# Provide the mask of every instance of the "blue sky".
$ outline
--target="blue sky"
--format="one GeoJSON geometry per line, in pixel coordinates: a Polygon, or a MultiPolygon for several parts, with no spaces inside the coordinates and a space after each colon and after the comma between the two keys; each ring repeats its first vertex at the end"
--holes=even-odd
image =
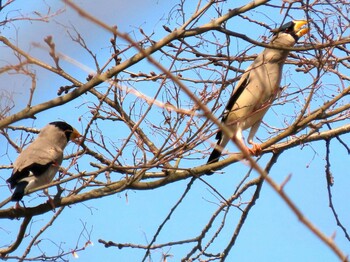
{"type": "MultiPolygon", "coordinates": [[[[114,242],[147,244],[172,207],[184,191],[188,181],[183,181],[150,191],[130,191],[68,207],[42,237],[42,241],[35,248],[44,250],[47,255],[56,255],[59,251],[58,243],[66,251],[82,245],[89,237],[94,244],[79,253],[79,260],[84,261],[139,261],[145,252],[136,250],[111,248],[106,249],[98,243],[98,239],[110,240],[114,242]]],[[[304,227],[281,199],[266,183],[256,204],[253,208],[241,232],[236,244],[232,249],[228,261],[338,261],[332,251],[304,227]]],[[[291,179],[285,188],[289,196],[300,209],[321,231],[330,236],[336,233],[335,241],[345,253],[350,253],[349,242],[345,240],[329,209],[324,170],[325,164],[325,149],[324,142],[318,142],[313,144],[294,148],[281,155],[277,163],[271,170],[270,175],[276,182],[281,183],[291,174],[291,179]]],[[[2,29],[2,35],[14,40],[17,32],[19,46],[45,61],[49,61],[46,51],[33,46],[37,41],[44,45],[43,38],[48,35],[53,35],[57,50],[93,69],[94,65],[91,59],[79,46],[70,44],[66,31],[59,23],[73,24],[86,40],[90,48],[96,52],[98,59],[105,61],[109,55],[109,42],[110,34],[78,16],[69,9],[49,23],[29,22],[16,22],[15,26],[10,26],[2,29]]],[[[78,5],[91,12],[104,22],[112,25],[117,24],[119,30],[139,38],[138,27],[142,27],[147,34],[154,32],[153,39],[159,39],[167,34],[162,28],[166,21],[169,11],[174,7],[177,1],[117,1],[100,0],[98,7],[95,1],[75,1],[78,5]]],[[[194,237],[199,233],[217,207],[218,200],[209,187],[200,181],[196,181],[186,199],[177,210],[159,237],[157,243],[172,241],[194,237]]],[[[345,149],[333,140],[331,145],[332,172],[335,178],[333,197],[338,209],[340,219],[347,225],[350,216],[349,209],[342,202],[350,196],[348,188],[347,169],[344,164],[342,156],[346,155],[345,149]]],[[[85,121],[78,122],[79,117],[88,118],[88,109],[80,105],[91,103],[89,96],[83,96],[69,104],[67,108],[63,106],[38,114],[36,120],[26,120],[14,124],[33,125],[39,129],[51,120],[63,119],[82,131],[85,121]]],[[[229,197],[249,168],[244,162],[238,162],[222,170],[224,173],[203,178],[214,187],[225,197],[229,197]]],[[[68,83],[51,74],[38,69],[38,93],[34,98],[35,104],[56,96],[57,87],[68,83]]],[[[4,76],[0,89],[15,90],[15,111],[20,110],[27,103],[28,89],[28,81],[22,81],[11,76],[4,76]]],[[[260,40],[262,35],[270,36],[266,29],[242,28],[243,19],[235,17],[229,24],[231,30],[246,34],[253,39],[260,40]]],[[[8,244],[8,240],[14,239],[21,221],[2,221],[0,228],[0,246],[8,244]]],[[[263,120],[270,123],[283,126],[281,112],[288,114],[288,110],[294,110],[294,105],[275,106],[263,120]]],[[[230,238],[241,212],[234,209],[226,220],[227,234],[223,234],[213,247],[220,247],[220,241],[226,241],[230,238]]],[[[154,261],[160,261],[162,251],[174,255],[167,261],[179,261],[189,250],[180,246],[174,246],[170,250],[166,248],[153,254],[154,261]]],[[[283,16],[277,12],[265,15],[262,8],[249,13],[253,19],[262,20],[273,25],[275,21],[280,21],[283,16]]],[[[48,6],[17,1],[18,8],[23,13],[29,13],[33,10],[44,12],[48,6]]],[[[81,68],[63,61],[64,68],[82,82],[88,73],[81,68]]],[[[52,217],[52,213],[35,217],[31,226],[31,232],[35,232],[48,222],[52,217]]],[[[237,54],[251,44],[231,38],[230,54],[237,54]]],[[[11,171],[2,169],[0,198],[5,199],[11,194],[4,183],[11,171]]],[[[304,75],[298,83],[291,83],[291,88],[310,84],[310,78],[304,75]]],[[[54,10],[63,7],[62,2],[51,1],[47,2],[54,10]]],[[[36,201],[43,202],[42,198],[36,199],[36,194],[26,199],[30,205],[36,201]]],[[[268,135],[261,126],[257,136],[263,140],[268,135]]],[[[271,156],[267,154],[258,162],[264,167],[271,156]]],[[[11,61],[13,54],[3,54],[2,61],[11,61]]],[[[69,145],[65,152],[70,153],[76,150],[75,145],[69,145]]],[[[78,163],[83,170],[91,168],[88,163],[78,163]]],[[[302,19],[303,12],[295,11],[294,16],[302,19]]],[[[115,129],[106,129],[109,136],[115,135],[115,129]]],[[[188,3],[188,16],[195,7],[188,3]]],[[[209,21],[214,17],[203,16],[202,21],[209,21]]],[[[251,54],[259,52],[261,48],[252,48],[251,54]]],[[[18,255],[25,250],[25,244],[17,251],[18,255]]],[[[205,165],[206,158],[194,162],[205,165]]],[[[9,163],[8,157],[1,157],[2,162],[9,163]]],[[[32,256],[40,254],[40,250],[33,250],[32,256]]],[[[16,154],[11,152],[11,161],[15,160],[16,154]]],[[[288,78],[283,78],[282,83],[289,84],[288,78]]],[[[142,62],[141,67],[149,66],[148,62],[142,62]]],[[[7,142],[0,136],[1,145],[7,142]]],[[[235,147],[230,145],[229,150],[235,151],[235,147]]],[[[289,72],[289,68],[285,67],[284,72],[289,72]]],[[[184,165],[193,165],[193,161],[184,165]]],[[[24,241],[30,241],[30,235],[24,241]]],[[[70,261],[76,260],[70,255],[70,261]]],[[[220,40],[226,41],[222,35],[220,40]]],[[[253,171],[252,178],[257,175],[253,171]]],[[[232,2],[232,8],[237,6],[232,2]]]]}

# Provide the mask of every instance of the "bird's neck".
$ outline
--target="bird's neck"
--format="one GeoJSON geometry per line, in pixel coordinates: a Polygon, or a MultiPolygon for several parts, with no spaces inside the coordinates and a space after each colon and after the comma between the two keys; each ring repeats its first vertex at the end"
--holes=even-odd
{"type": "Polygon", "coordinates": [[[268,48],[264,50],[261,55],[262,62],[265,64],[266,63],[283,64],[285,61],[290,51],[286,50],[273,49],[268,48]]]}

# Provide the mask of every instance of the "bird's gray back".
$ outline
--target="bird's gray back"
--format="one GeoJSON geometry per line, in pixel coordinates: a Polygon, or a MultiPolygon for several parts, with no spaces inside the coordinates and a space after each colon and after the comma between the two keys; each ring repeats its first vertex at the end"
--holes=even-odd
{"type": "Polygon", "coordinates": [[[46,165],[52,162],[57,163],[59,166],[62,162],[63,158],[63,150],[59,147],[51,144],[45,139],[39,137],[31,143],[28,147],[23,150],[16,160],[14,164],[14,172],[23,170],[25,168],[33,164],[46,165]]]}

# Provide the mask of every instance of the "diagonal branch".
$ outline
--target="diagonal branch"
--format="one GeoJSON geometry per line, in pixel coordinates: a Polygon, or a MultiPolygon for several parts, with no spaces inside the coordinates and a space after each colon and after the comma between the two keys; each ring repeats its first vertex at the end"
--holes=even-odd
{"type": "Polygon", "coordinates": [[[28,215],[30,216],[25,216],[18,233],[16,240],[13,244],[6,248],[2,249],[0,249],[0,257],[4,257],[8,254],[12,252],[18,248],[22,241],[27,227],[32,218],[32,216],[28,215]]]}

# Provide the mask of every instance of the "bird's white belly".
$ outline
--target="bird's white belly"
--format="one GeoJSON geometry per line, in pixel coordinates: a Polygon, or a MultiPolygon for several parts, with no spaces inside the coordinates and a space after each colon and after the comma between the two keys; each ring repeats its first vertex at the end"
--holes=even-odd
{"type": "Polygon", "coordinates": [[[26,188],[26,192],[31,189],[32,189],[45,185],[49,184],[53,179],[58,170],[58,166],[53,165],[45,171],[45,173],[39,176],[30,175],[30,176],[23,179],[20,181],[27,181],[28,183],[27,187],[26,188]]]}

